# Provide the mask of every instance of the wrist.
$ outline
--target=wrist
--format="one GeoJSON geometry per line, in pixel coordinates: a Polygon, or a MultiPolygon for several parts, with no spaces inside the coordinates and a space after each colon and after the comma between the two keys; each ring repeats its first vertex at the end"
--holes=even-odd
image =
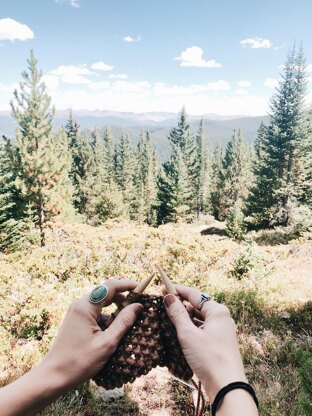
{"type": "Polygon", "coordinates": [[[228,367],[223,367],[218,371],[213,373],[210,377],[208,376],[206,380],[204,380],[203,384],[206,392],[211,402],[215,399],[215,397],[220,390],[222,388],[230,383],[238,381],[247,382],[247,379],[244,370],[238,369],[229,370],[228,367]]]}
{"type": "Polygon", "coordinates": [[[73,387],[70,382],[63,368],[62,368],[51,360],[46,357],[39,365],[32,370],[41,374],[41,377],[45,377],[49,380],[49,384],[50,390],[57,394],[58,392],[63,393],[73,387]]]}
{"type": "Polygon", "coordinates": [[[224,397],[212,406],[212,416],[235,416],[238,414],[241,416],[258,416],[258,402],[253,397],[251,393],[243,389],[239,388],[227,392],[224,397]]]}

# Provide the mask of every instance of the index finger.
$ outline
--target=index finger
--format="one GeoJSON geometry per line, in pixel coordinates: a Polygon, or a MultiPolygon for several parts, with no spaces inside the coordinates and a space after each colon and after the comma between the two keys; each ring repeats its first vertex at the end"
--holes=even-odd
{"type": "MultiPolygon", "coordinates": [[[[107,296],[105,298],[105,306],[109,306],[113,301],[116,295],[123,292],[128,291],[134,290],[139,283],[133,280],[123,279],[110,279],[101,283],[106,286],[108,290],[107,296]]],[[[89,301],[89,294],[80,300],[84,303],[85,307],[89,312],[95,319],[98,317],[101,312],[103,306],[100,303],[94,304],[89,301]]]]}
{"type": "Polygon", "coordinates": [[[198,310],[201,316],[205,321],[208,317],[217,312],[221,305],[212,299],[203,303],[201,310],[199,310],[199,306],[202,292],[196,288],[192,288],[180,285],[175,285],[178,292],[182,299],[187,301],[197,310],[198,310]]]}

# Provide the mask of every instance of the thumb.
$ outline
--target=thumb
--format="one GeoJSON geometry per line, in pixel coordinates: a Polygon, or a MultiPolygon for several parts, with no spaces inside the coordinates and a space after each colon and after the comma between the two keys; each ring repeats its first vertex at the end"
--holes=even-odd
{"type": "Polygon", "coordinates": [[[104,336],[109,338],[115,342],[116,342],[116,347],[122,338],[133,325],[136,320],[141,313],[143,309],[143,305],[136,303],[124,307],[117,316],[112,323],[103,333],[104,336]]]}
{"type": "Polygon", "coordinates": [[[167,314],[169,318],[177,330],[178,334],[187,329],[193,328],[193,324],[186,309],[183,304],[178,297],[172,294],[169,294],[164,297],[164,302],[166,309],[167,314]]]}

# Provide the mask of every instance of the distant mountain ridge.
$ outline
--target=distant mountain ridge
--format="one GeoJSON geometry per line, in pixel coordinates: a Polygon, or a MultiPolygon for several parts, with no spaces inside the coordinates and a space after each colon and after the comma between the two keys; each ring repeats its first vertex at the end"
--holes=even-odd
{"type": "MultiPolygon", "coordinates": [[[[115,141],[117,141],[122,133],[126,132],[129,136],[132,143],[135,144],[142,130],[149,130],[151,135],[151,139],[159,153],[161,159],[166,159],[170,151],[170,147],[167,138],[171,128],[177,125],[178,114],[166,112],[148,112],[144,113],[118,112],[106,110],[78,110],[73,112],[74,118],[80,126],[82,131],[89,135],[91,130],[97,129],[101,136],[107,126],[111,129],[115,141]]],[[[207,114],[203,116],[205,123],[205,130],[211,149],[217,144],[224,146],[232,136],[234,130],[241,129],[247,143],[253,143],[256,137],[258,128],[261,122],[267,123],[268,116],[249,117],[247,116],[223,116],[215,114],[207,114]]],[[[9,111],[0,111],[0,138],[4,135],[12,138],[15,134],[16,124],[9,111]]],[[[55,127],[57,128],[65,125],[68,118],[69,110],[55,111],[55,127]]],[[[198,128],[201,117],[189,115],[188,119],[194,134],[198,128]]]]}

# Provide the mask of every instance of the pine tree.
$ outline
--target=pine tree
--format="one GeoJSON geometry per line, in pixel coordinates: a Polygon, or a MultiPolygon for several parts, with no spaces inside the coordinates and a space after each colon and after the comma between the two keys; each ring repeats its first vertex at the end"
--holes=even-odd
{"type": "Polygon", "coordinates": [[[141,133],[137,150],[137,172],[135,176],[136,196],[137,197],[136,206],[137,219],[140,223],[145,222],[153,226],[156,222],[157,189],[157,181],[158,169],[156,155],[155,151],[152,147],[149,132],[141,133]]]}
{"type": "Polygon", "coordinates": [[[18,128],[16,143],[18,154],[18,177],[17,183],[24,196],[25,202],[31,204],[35,211],[35,220],[40,230],[40,242],[43,247],[45,244],[45,230],[48,220],[59,213],[56,206],[57,202],[54,198],[55,195],[54,190],[61,175],[63,175],[64,165],[55,151],[51,132],[52,128],[53,112],[50,108],[51,98],[47,95],[45,84],[41,81],[42,73],[37,67],[37,60],[35,59],[33,51],[31,51],[30,57],[27,61],[29,70],[22,73],[22,81],[20,82],[19,93],[16,89],[14,93],[15,103],[11,102],[12,111],[13,115],[17,122],[18,128]]]}
{"type": "Polygon", "coordinates": [[[108,184],[116,184],[115,159],[114,161],[115,154],[114,145],[112,136],[111,132],[108,128],[105,130],[103,142],[104,152],[104,164],[106,172],[106,176],[105,181],[108,184]]]}
{"type": "Polygon", "coordinates": [[[135,154],[133,149],[130,143],[128,135],[124,134],[121,137],[119,145],[116,152],[116,178],[118,187],[122,194],[125,208],[126,216],[131,219],[135,219],[135,215],[136,193],[134,177],[137,166],[136,161],[135,154]]]}
{"type": "Polygon", "coordinates": [[[304,198],[303,202],[307,204],[312,209],[312,106],[309,110],[307,113],[306,120],[306,139],[302,146],[302,157],[304,168],[304,187],[303,192],[304,198]]]}
{"type": "Polygon", "coordinates": [[[159,189],[158,196],[159,201],[158,220],[159,224],[167,222],[175,222],[183,220],[190,221],[192,214],[191,207],[189,203],[193,195],[188,173],[187,167],[185,163],[181,149],[175,145],[170,160],[163,165],[163,170],[160,176],[158,185],[159,189]]]}
{"type": "Polygon", "coordinates": [[[257,136],[256,138],[254,148],[255,146],[255,155],[258,159],[259,158],[263,155],[261,155],[261,150],[267,133],[267,129],[265,124],[262,121],[257,131],[257,136]]]}
{"type": "Polygon", "coordinates": [[[168,222],[166,221],[190,220],[196,206],[196,196],[194,190],[196,182],[196,167],[195,158],[196,156],[194,138],[190,131],[190,128],[184,107],[181,112],[177,127],[173,128],[170,133],[168,138],[172,148],[172,152],[169,161],[164,164],[158,183],[159,190],[159,194],[158,198],[160,202],[158,213],[158,223],[168,222]]]}
{"type": "Polygon", "coordinates": [[[124,210],[122,195],[118,190],[116,184],[113,179],[114,177],[114,173],[108,171],[107,162],[113,166],[113,153],[111,160],[107,160],[108,155],[106,150],[108,150],[100,139],[96,131],[91,134],[92,138],[91,146],[92,152],[92,159],[88,166],[88,168],[84,178],[81,182],[80,189],[83,195],[85,202],[84,212],[89,223],[96,225],[100,224],[109,218],[113,218],[121,216],[124,210]]]}
{"type": "Polygon", "coordinates": [[[257,226],[267,227],[277,224],[286,225],[289,217],[289,205],[295,200],[302,200],[303,196],[304,168],[302,161],[302,146],[306,138],[304,118],[305,111],[304,102],[306,85],[305,62],[302,48],[297,51],[295,47],[290,51],[283,71],[282,78],[275,94],[272,98],[270,120],[269,126],[261,131],[261,140],[256,151],[258,155],[254,170],[255,176],[255,184],[252,188],[248,203],[248,212],[257,226]]]}
{"type": "Polygon", "coordinates": [[[212,161],[212,167],[211,190],[211,198],[212,212],[215,218],[218,220],[222,219],[221,208],[221,203],[223,194],[224,182],[224,177],[223,154],[223,150],[221,146],[217,145],[214,151],[212,161]]]}
{"type": "Polygon", "coordinates": [[[85,214],[86,204],[85,190],[86,186],[85,183],[88,171],[90,170],[93,158],[92,150],[86,138],[81,135],[80,131],[80,127],[74,119],[71,110],[65,128],[68,139],[68,147],[71,157],[71,166],[69,174],[74,188],[74,197],[73,201],[75,207],[80,214],[85,214]]]}
{"type": "Polygon", "coordinates": [[[204,122],[203,117],[200,122],[199,128],[196,137],[196,143],[194,163],[194,168],[193,177],[194,177],[196,209],[197,217],[202,213],[208,213],[211,208],[211,158],[206,137],[205,138],[204,126],[204,122]]]}
{"type": "Polygon", "coordinates": [[[12,144],[7,138],[3,137],[3,141],[0,145],[0,250],[11,249],[15,249],[19,247],[23,240],[21,231],[22,227],[22,223],[15,220],[15,218],[19,196],[15,184],[15,178],[16,178],[14,166],[14,150],[12,144]]]}
{"type": "Polygon", "coordinates": [[[251,151],[244,143],[242,133],[240,130],[234,133],[231,139],[227,145],[223,165],[224,179],[222,197],[221,195],[219,217],[223,219],[227,218],[231,208],[236,205],[241,208],[244,206],[244,202],[248,194],[251,183],[251,177],[250,173],[251,169],[251,151]]]}

